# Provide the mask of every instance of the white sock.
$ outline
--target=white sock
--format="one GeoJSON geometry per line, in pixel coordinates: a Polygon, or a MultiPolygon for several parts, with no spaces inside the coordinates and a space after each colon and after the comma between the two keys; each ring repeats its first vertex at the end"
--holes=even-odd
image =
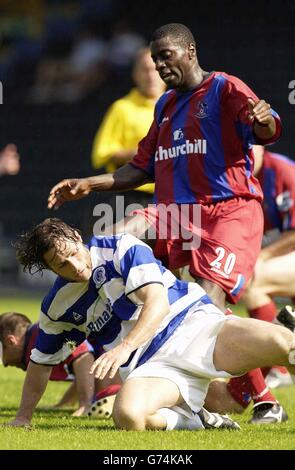
{"type": "Polygon", "coordinates": [[[187,429],[187,430],[204,429],[204,427],[197,413],[193,418],[189,418],[171,409],[167,408],[163,408],[157,411],[165,418],[166,422],[166,430],[187,429]]]}

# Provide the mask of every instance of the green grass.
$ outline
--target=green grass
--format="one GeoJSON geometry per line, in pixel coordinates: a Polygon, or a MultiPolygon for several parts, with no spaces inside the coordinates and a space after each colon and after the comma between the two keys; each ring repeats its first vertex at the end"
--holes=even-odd
{"type": "MultiPolygon", "coordinates": [[[[7,450],[25,449],[29,450],[42,449],[113,450],[117,449],[177,450],[206,449],[226,450],[241,449],[241,450],[252,449],[276,450],[281,449],[295,449],[295,386],[280,389],[275,391],[276,396],[283,404],[289,415],[289,422],[278,425],[256,426],[247,424],[251,410],[247,410],[243,415],[232,415],[241,424],[242,430],[238,432],[222,431],[205,431],[191,432],[187,431],[129,432],[115,430],[111,420],[91,420],[87,418],[71,418],[71,410],[55,411],[45,409],[55,403],[61,396],[67,385],[63,383],[50,382],[48,386],[46,392],[39,405],[39,409],[35,412],[33,422],[34,427],[32,431],[1,426],[0,431],[0,450],[7,450]]],[[[0,367],[0,425],[5,424],[14,417],[19,403],[24,373],[18,369],[0,367]]],[[[20,298],[0,298],[0,313],[12,310],[27,314],[34,321],[38,318],[40,299],[20,298]]],[[[243,313],[240,307],[236,312],[243,313]]]]}

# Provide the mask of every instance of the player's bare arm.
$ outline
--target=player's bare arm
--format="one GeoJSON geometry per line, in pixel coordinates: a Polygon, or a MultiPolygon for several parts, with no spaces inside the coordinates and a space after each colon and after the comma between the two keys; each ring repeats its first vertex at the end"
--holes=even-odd
{"type": "Polygon", "coordinates": [[[30,361],[27,371],[22,393],[21,403],[15,419],[7,424],[11,426],[22,427],[30,427],[32,416],[37,405],[44,393],[53,367],[36,364],[30,361]]]}
{"type": "Polygon", "coordinates": [[[87,196],[90,192],[109,191],[120,191],[132,189],[151,181],[151,180],[145,172],[131,165],[127,164],[122,167],[112,174],[105,174],[92,177],[77,179],[65,179],[60,182],[51,189],[48,201],[48,209],[57,209],[65,202],[80,199],[87,196]]]}
{"type": "Polygon", "coordinates": [[[88,373],[94,361],[93,355],[90,353],[85,353],[74,360],[73,364],[73,368],[75,376],[75,381],[79,406],[79,408],[72,415],[76,417],[83,416],[87,412],[90,405],[91,405],[92,399],[94,395],[94,377],[88,373]]]}
{"type": "Polygon", "coordinates": [[[271,113],[271,108],[270,104],[265,102],[264,100],[260,100],[256,102],[251,98],[249,98],[248,101],[249,119],[254,122],[254,131],[257,137],[263,140],[269,139],[275,135],[276,131],[276,123],[274,118],[271,113]]]}
{"type": "Polygon", "coordinates": [[[96,378],[102,379],[108,374],[110,378],[113,378],[119,367],[127,361],[132,352],[152,338],[164,318],[168,313],[170,309],[166,292],[163,286],[155,283],[156,284],[150,284],[137,290],[137,296],[143,304],[140,315],[135,325],[119,346],[116,347],[99,357],[94,363],[91,369],[91,373],[94,373],[96,378]]]}
{"type": "Polygon", "coordinates": [[[53,406],[54,409],[59,409],[65,407],[63,406],[74,405],[77,401],[77,390],[75,380],[74,382],[70,384],[70,385],[56,405],[53,406]]]}

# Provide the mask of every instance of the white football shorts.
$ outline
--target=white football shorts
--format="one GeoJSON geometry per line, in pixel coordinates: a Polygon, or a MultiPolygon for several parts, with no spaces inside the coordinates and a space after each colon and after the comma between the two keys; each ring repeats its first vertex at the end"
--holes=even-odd
{"type": "Polygon", "coordinates": [[[215,305],[210,304],[192,306],[182,323],[168,340],[164,344],[147,362],[133,370],[128,376],[126,380],[137,377],[157,377],[169,379],[177,385],[185,402],[181,412],[188,416],[192,416],[192,412],[196,413],[202,408],[207,392],[210,380],[214,378],[229,378],[233,376],[224,371],[217,371],[213,363],[213,354],[216,342],[217,336],[225,321],[228,321],[236,317],[233,315],[225,316],[215,305]]]}

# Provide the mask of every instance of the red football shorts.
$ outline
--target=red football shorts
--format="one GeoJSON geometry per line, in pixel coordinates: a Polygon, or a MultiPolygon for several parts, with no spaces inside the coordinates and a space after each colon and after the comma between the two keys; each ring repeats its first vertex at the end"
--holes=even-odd
{"type": "Polygon", "coordinates": [[[157,239],[154,251],[155,257],[160,259],[166,267],[172,270],[188,265],[191,276],[209,280],[220,286],[226,294],[229,302],[236,304],[251,276],[260,251],[263,232],[263,215],[261,205],[256,199],[244,199],[239,197],[207,205],[187,204],[181,205],[174,205],[174,210],[164,212],[160,205],[150,206],[143,210],[137,210],[132,213],[143,215],[148,222],[155,230],[157,239]],[[179,208],[175,212],[175,207],[179,208]]]}

